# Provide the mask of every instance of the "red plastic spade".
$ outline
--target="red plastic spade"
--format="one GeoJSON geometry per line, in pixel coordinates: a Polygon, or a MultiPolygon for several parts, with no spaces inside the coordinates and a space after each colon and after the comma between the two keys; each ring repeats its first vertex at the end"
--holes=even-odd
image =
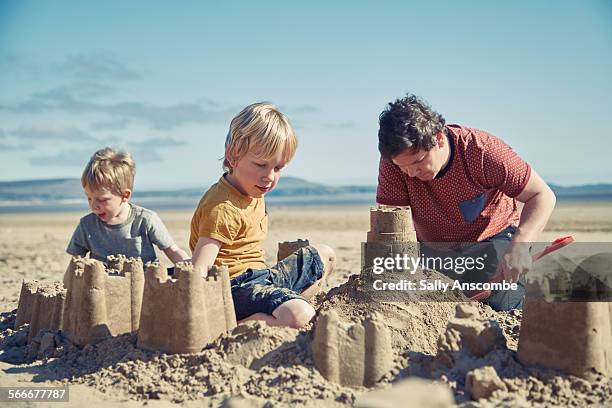
{"type": "MultiPolygon", "coordinates": [[[[538,260],[544,256],[561,248],[566,246],[574,241],[573,236],[565,236],[567,237],[556,238],[551,244],[547,246],[541,251],[533,255],[532,260],[534,262],[538,260]]],[[[480,291],[474,291],[470,298],[472,300],[481,301],[488,298],[491,294],[491,290],[484,290],[480,291]]],[[[503,276],[500,272],[489,279],[489,283],[501,283],[503,280],[503,276]]]]}

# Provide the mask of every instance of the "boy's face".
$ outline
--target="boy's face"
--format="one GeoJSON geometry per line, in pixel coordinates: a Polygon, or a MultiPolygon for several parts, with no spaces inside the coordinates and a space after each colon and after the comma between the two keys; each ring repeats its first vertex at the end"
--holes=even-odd
{"type": "Polygon", "coordinates": [[[246,154],[239,160],[235,163],[232,163],[232,172],[226,177],[240,192],[253,198],[261,198],[275,187],[280,179],[281,171],[286,164],[282,150],[269,160],[263,160],[250,152],[246,154]]]}
{"type": "Polygon", "coordinates": [[[124,190],[123,195],[117,195],[117,194],[105,189],[93,190],[88,187],[84,188],[91,211],[103,221],[108,224],[117,224],[123,222],[127,217],[126,212],[127,206],[123,205],[127,203],[131,195],[131,190],[128,189],[124,190]]]}

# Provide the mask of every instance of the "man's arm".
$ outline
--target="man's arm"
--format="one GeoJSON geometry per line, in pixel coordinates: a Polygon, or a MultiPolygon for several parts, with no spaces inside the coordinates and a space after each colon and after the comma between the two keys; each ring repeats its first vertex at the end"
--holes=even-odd
{"type": "Polygon", "coordinates": [[[207,272],[209,267],[213,265],[221,247],[222,243],[214,239],[205,237],[199,238],[193,251],[192,262],[196,269],[199,268],[203,271],[207,272]]]}
{"type": "Polygon", "coordinates": [[[518,228],[513,238],[513,242],[535,242],[546,225],[556,203],[556,196],[543,179],[532,169],[530,178],[522,192],[516,197],[517,201],[524,203],[521,214],[518,228]]]}
{"type": "Polygon", "coordinates": [[[377,187],[376,200],[378,204],[394,206],[407,206],[411,205],[405,182],[405,177],[400,169],[390,161],[381,157],[379,163],[378,183],[377,187]]]}
{"type": "Polygon", "coordinates": [[[500,267],[505,280],[515,282],[525,273],[531,269],[532,260],[529,251],[529,243],[533,243],[537,240],[539,235],[545,227],[556,203],[556,199],[555,195],[550,188],[538,174],[532,168],[530,177],[522,192],[516,197],[517,201],[524,203],[519,222],[519,226],[506,253],[504,254],[500,263],[500,267]]]}
{"type": "Polygon", "coordinates": [[[189,255],[183,250],[175,244],[174,244],[169,247],[163,250],[163,251],[170,260],[175,264],[180,261],[189,260],[189,255]]]}

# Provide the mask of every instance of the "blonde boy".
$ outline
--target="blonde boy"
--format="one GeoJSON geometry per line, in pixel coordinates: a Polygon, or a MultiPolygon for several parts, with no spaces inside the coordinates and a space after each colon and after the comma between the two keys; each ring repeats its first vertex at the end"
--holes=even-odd
{"type": "Polygon", "coordinates": [[[325,245],[316,245],[303,248],[269,269],[266,265],[261,245],[267,235],[268,219],[264,196],[278,184],[282,170],[293,157],[297,148],[297,138],[287,118],[273,105],[266,103],[256,103],[246,107],[232,120],[225,144],[224,174],[202,197],[191,221],[190,245],[193,255],[192,260],[196,267],[206,269],[212,265],[225,265],[229,268],[233,300],[238,320],[263,320],[272,325],[300,327],[308,323],[315,314],[313,307],[305,300],[318,292],[325,277],[334,268],[335,258],[333,250],[325,245]]]}
{"type": "Polygon", "coordinates": [[[155,212],[128,202],[132,194],[135,172],[135,163],[128,152],[116,152],[109,147],[97,151],[91,158],[81,177],[81,183],[88,200],[91,213],[82,218],[74,232],[66,251],[73,256],[84,256],[89,253],[90,257],[105,262],[108,255],[122,254],[128,257],[140,257],[145,263],[157,259],[153,245],[157,245],[173,263],[190,258],[187,254],[175,244],[164,224],[155,212]]]}

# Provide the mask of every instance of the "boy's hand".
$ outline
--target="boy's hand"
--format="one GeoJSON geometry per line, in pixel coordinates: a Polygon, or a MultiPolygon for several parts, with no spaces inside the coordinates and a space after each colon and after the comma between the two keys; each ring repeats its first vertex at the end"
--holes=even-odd
{"type": "Polygon", "coordinates": [[[182,261],[189,260],[189,255],[175,244],[173,244],[173,245],[163,250],[163,251],[170,260],[175,264],[178,262],[182,261]]]}

